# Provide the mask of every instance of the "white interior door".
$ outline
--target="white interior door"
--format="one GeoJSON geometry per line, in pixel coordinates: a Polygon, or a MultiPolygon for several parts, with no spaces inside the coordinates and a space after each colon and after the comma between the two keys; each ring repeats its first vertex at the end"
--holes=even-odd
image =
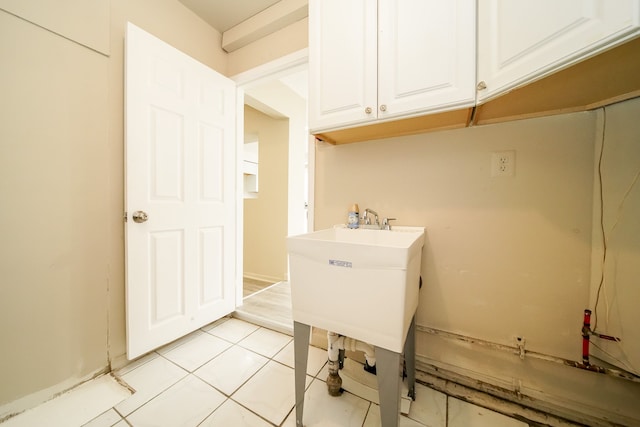
{"type": "Polygon", "coordinates": [[[125,101],[126,105],[126,247],[127,357],[132,359],[186,334],[233,311],[235,307],[237,209],[236,196],[236,88],[235,83],[149,34],[129,23],[127,28],[125,101]],[[143,222],[134,221],[135,212],[144,212],[148,218],[143,222]]]}

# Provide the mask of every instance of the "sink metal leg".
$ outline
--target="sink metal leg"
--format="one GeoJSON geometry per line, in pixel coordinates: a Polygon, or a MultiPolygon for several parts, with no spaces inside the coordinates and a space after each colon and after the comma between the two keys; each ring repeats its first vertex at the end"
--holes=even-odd
{"type": "Polygon", "coordinates": [[[399,422],[400,408],[401,377],[400,368],[401,354],[379,347],[375,347],[375,353],[377,369],[377,377],[380,405],[381,423],[382,427],[397,427],[399,422]]]}
{"type": "Polygon", "coordinates": [[[416,398],[415,387],[415,331],[416,327],[415,320],[415,314],[411,322],[407,335],[404,348],[404,353],[407,377],[408,395],[414,402],[416,398]]]}
{"type": "Polygon", "coordinates": [[[294,321],[294,364],[295,386],[296,427],[302,427],[305,389],[306,375],[309,346],[310,326],[305,324],[294,321]]]}

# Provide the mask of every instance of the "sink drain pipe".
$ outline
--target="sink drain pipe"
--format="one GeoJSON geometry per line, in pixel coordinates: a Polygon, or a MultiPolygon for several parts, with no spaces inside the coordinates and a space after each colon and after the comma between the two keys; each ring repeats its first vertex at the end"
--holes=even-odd
{"type": "Polygon", "coordinates": [[[331,396],[337,396],[341,394],[342,390],[341,386],[342,382],[338,372],[341,369],[345,350],[352,351],[363,351],[366,361],[365,370],[375,374],[375,367],[376,363],[374,347],[368,343],[351,338],[330,331],[327,332],[328,346],[328,365],[329,375],[326,382],[327,382],[328,391],[331,396]]]}

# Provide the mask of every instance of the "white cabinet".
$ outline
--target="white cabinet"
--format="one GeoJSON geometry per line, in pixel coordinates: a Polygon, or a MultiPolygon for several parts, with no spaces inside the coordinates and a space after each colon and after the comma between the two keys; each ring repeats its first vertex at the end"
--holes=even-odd
{"type": "Polygon", "coordinates": [[[637,34],[640,26],[640,0],[540,0],[532,2],[497,0],[478,0],[478,102],[482,103],[514,88],[531,82],[594,55],[623,42],[637,34]]]}
{"type": "Polygon", "coordinates": [[[258,192],[258,166],[259,162],[258,151],[258,145],[259,143],[256,136],[256,138],[250,138],[250,141],[244,143],[243,173],[244,189],[244,198],[257,198],[258,192]]]}
{"type": "Polygon", "coordinates": [[[309,119],[311,132],[348,127],[392,119],[445,111],[471,106],[475,103],[475,0],[440,1],[436,0],[309,0],[309,119]]]}
{"type": "Polygon", "coordinates": [[[377,107],[377,6],[375,0],[309,0],[309,114],[310,130],[330,128],[375,120],[377,107]]]}

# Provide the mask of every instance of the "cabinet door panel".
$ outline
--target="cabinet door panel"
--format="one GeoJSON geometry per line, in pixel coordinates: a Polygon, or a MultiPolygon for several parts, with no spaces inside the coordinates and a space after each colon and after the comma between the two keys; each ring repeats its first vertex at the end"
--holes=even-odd
{"type": "Polygon", "coordinates": [[[607,1],[603,0],[541,0],[534,2],[520,2],[493,0],[480,0],[478,14],[479,29],[478,34],[478,79],[486,83],[487,88],[478,94],[479,100],[483,101],[515,87],[532,81],[598,53],[602,50],[624,41],[637,32],[640,22],[640,2],[636,0],[607,1]]]}
{"type": "Polygon", "coordinates": [[[377,16],[375,0],[310,0],[309,5],[309,89],[309,118],[311,130],[363,123],[376,119],[377,91],[377,73],[376,56],[377,48],[376,25],[377,16]],[[371,113],[365,113],[367,107],[371,109],[371,113]]]}
{"type": "Polygon", "coordinates": [[[378,111],[378,118],[385,118],[414,113],[443,111],[472,105],[475,101],[475,2],[471,0],[442,1],[434,0],[406,0],[400,1],[380,0],[379,6],[378,103],[383,111],[378,111]]]}

